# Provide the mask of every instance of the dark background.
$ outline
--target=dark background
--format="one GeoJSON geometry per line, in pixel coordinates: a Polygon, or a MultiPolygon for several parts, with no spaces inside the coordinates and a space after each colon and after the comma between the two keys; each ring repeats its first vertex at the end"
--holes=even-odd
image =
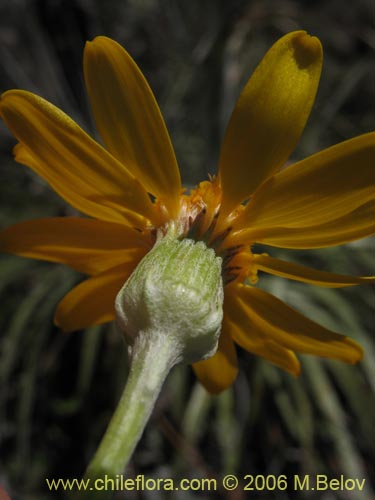
{"type": "MultiPolygon", "coordinates": [[[[114,38],[130,52],[146,76],[158,100],[173,141],[185,185],[193,185],[216,171],[220,141],[230,112],[241,89],[266,50],[286,32],[302,28],[319,37],[324,45],[325,62],[317,101],[301,141],[293,156],[295,160],[371,129],[374,123],[373,92],[374,7],[371,0],[360,0],[352,4],[337,1],[151,0],[116,1],[4,0],[0,2],[0,91],[15,88],[28,89],[54,102],[95,136],[82,78],[82,53],[85,41],[101,34],[114,38]]],[[[296,492],[286,491],[252,492],[252,498],[271,498],[371,499],[374,491],[370,476],[370,464],[375,462],[374,361],[374,293],[368,286],[341,290],[325,289],[262,276],[259,284],[319,322],[358,340],[366,349],[366,357],[357,367],[303,356],[303,375],[297,380],[245,352],[240,352],[241,372],[234,386],[218,397],[210,397],[196,382],[189,367],[178,367],[171,373],[127,473],[131,477],[141,473],[149,477],[221,478],[224,474],[302,475],[326,474],[330,477],[366,478],[367,491],[353,495],[343,492],[296,492]]],[[[127,375],[126,348],[112,325],[66,335],[52,326],[53,311],[60,298],[82,277],[61,266],[35,262],[11,256],[0,257],[0,482],[15,500],[63,498],[62,493],[48,493],[44,478],[79,477],[90,459],[114,409],[127,375]]],[[[74,213],[41,179],[12,160],[11,150],[15,142],[1,123],[0,128],[0,227],[25,219],[74,213]]],[[[351,274],[373,274],[374,241],[368,239],[341,247],[310,252],[273,250],[272,254],[322,269],[351,274]]],[[[163,493],[149,492],[118,494],[118,498],[142,499],[247,498],[242,492],[216,492],[163,493]]]]}

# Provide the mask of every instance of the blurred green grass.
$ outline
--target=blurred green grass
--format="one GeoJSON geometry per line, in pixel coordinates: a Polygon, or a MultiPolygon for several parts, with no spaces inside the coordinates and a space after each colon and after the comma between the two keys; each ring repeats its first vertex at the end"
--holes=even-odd
{"type": "MultiPolygon", "coordinates": [[[[121,2],[93,0],[65,2],[61,1],[33,0],[0,3],[0,89],[23,88],[36,92],[61,107],[91,133],[95,134],[83,86],[81,61],[84,42],[99,34],[109,35],[124,45],[141,67],[154,90],[170,131],[185,184],[192,185],[216,170],[220,141],[229,115],[241,88],[264,53],[283,32],[304,28],[321,39],[325,50],[325,62],[317,102],[295,155],[295,159],[372,129],[374,121],[371,53],[374,38],[373,7],[371,1],[361,0],[350,6],[334,1],[215,1],[149,0],[121,2]]],[[[375,488],[370,468],[375,461],[374,444],[374,293],[368,286],[331,291],[262,275],[260,284],[319,322],[358,340],[366,348],[366,357],[357,367],[303,357],[303,375],[297,380],[247,353],[239,352],[241,369],[236,385],[218,397],[211,397],[197,384],[189,367],[177,367],[171,374],[127,473],[151,477],[221,477],[225,474],[326,474],[331,477],[366,478],[367,489],[360,499],[371,499],[375,488]]],[[[107,424],[127,376],[126,347],[111,325],[65,336],[51,324],[56,302],[81,278],[66,268],[3,255],[0,262],[1,288],[0,325],[0,481],[11,494],[13,500],[63,498],[46,490],[44,478],[77,477],[83,472],[107,424]]],[[[45,183],[10,158],[14,140],[0,124],[0,162],[1,228],[23,219],[74,213],[45,183]]],[[[272,254],[322,269],[355,274],[374,274],[374,240],[366,240],[343,247],[312,252],[272,250],[272,254]]],[[[223,492],[175,492],[167,498],[247,498],[223,492]]],[[[259,492],[259,498],[308,498],[307,492],[259,492]]],[[[128,493],[117,498],[157,498],[156,492],[128,493]]],[[[320,498],[357,498],[341,491],[320,498]]]]}

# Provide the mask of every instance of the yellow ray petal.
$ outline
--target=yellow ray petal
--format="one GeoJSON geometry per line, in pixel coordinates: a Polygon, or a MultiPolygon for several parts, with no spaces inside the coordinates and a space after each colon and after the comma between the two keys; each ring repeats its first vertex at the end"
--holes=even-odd
{"type": "Polygon", "coordinates": [[[264,345],[257,348],[252,351],[256,355],[261,357],[277,366],[287,372],[296,377],[300,375],[301,371],[301,367],[300,362],[294,352],[290,350],[285,348],[271,340],[265,340],[264,345]]]}
{"type": "Polygon", "coordinates": [[[258,335],[254,336],[254,331],[256,327],[251,328],[249,323],[242,325],[237,324],[233,326],[231,333],[233,340],[240,346],[247,351],[268,361],[291,374],[297,376],[300,374],[301,368],[300,363],[293,351],[290,350],[283,347],[269,339],[264,339],[260,340],[258,335]]]}
{"type": "Polygon", "coordinates": [[[363,352],[360,346],[353,340],[329,330],[307,318],[275,297],[262,290],[236,283],[236,297],[243,309],[257,329],[267,338],[286,348],[298,352],[336,359],[349,363],[356,363],[362,358],[363,352]]]}
{"type": "Polygon", "coordinates": [[[115,316],[115,311],[114,307],[116,295],[129,276],[133,269],[133,265],[125,264],[111,269],[84,281],[70,291],[62,300],[59,304],[56,311],[54,320],[56,325],[66,332],[74,331],[98,324],[109,322],[113,320],[115,316]]]}
{"type": "Polygon", "coordinates": [[[262,270],[268,273],[282,277],[319,286],[333,288],[337,288],[354,285],[375,283],[375,277],[363,277],[349,276],[316,270],[305,266],[271,257],[265,254],[254,255],[253,259],[253,263],[257,269],[262,270]]]}
{"type": "Polygon", "coordinates": [[[237,358],[235,347],[224,325],[220,336],[218,349],[214,356],[206,360],[193,364],[193,368],[196,375],[206,390],[212,394],[217,394],[226,389],[233,383],[238,373],[237,358]]]}
{"type": "Polygon", "coordinates": [[[98,197],[96,193],[92,192],[88,186],[83,186],[78,182],[71,182],[68,187],[66,182],[62,183],[60,174],[51,169],[39,159],[33,155],[27,147],[20,143],[13,148],[14,157],[17,162],[30,168],[35,172],[43,177],[55,191],[58,194],[73,207],[81,212],[96,218],[106,221],[116,221],[144,229],[148,222],[146,218],[139,214],[125,209],[120,213],[113,207],[105,206],[95,201],[98,197]]]}
{"type": "Polygon", "coordinates": [[[0,250],[5,252],[14,253],[25,257],[63,263],[80,272],[88,274],[96,274],[122,263],[131,262],[135,266],[148,249],[147,243],[139,232],[122,224],[113,223],[96,220],[73,217],[60,217],[34,220],[19,223],[0,232],[0,250]]]}
{"type": "Polygon", "coordinates": [[[369,133],[344,142],[327,149],[289,167],[271,178],[258,190],[234,225],[234,230],[239,226],[250,226],[255,229],[279,227],[288,228],[303,228],[307,226],[315,226],[333,221],[345,216],[365,204],[374,200],[375,186],[375,133],[369,133]]]}
{"type": "Polygon", "coordinates": [[[234,341],[240,346],[247,351],[263,358],[297,377],[300,373],[300,362],[292,351],[281,346],[265,336],[263,331],[258,328],[236,297],[237,290],[235,285],[230,285],[226,290],[224,307],[225,313],[225,321],[226,327],[234,341]]]}
{"type": "Polygon", "coordinates": [[[87,197],[88,188],[85,189],[86,197],[82,196],[80,183],[71,183],[67,189],[66,182],[61,183],[59,174],[58,176],[54,170],[50,171],[46,165],[37,158],[22,144],[18,143],[13,150],[15,160],[19,163],[29,167],[35,172],[43,177],[57,193],[68,203],[73,207],[88,215],[109,221],[124,221],[123,216],[111,207],[104,206],[96,202],[94,196],[87,197]]]}
{"type": "Polygon", "coordinates": [[[286,35],[273,45],[262,60],[242,92],[230,119],[225,135],[220,156],[219,170],[224,194],[224,198],[221,213],[225,215],[254,192],[261,183],[284,164],[293,150],[304,128],[314,100],[320,76],[322,61],[322,48],[318,39],[310,36],[303,31],[297,31],[286,35]]]}
{"type": "Polygon", "coordinates": [[[240,244],[251,244],[255,242],[262,243],[272,246],[284,248],[303,249],[320,248],[339,245],[346,243],[372,235],[375,231],[375,200],[372,200],[349,213],[349,214],[327,223],[319,225],[296,228],[276,227],[257,229],[250,227],[231,233],[225,242],[225,246],[228,247],[240,244]]]}
{"type": "Polygon", "coordinates": [[[163,201],[167,207],[171,218],[176,217],[178,213],[181,186],[179,172],[172,145],[165,124],[154,96],[142,73],[127,52],[113,40],[101,36],[86,44],[84,55],[84,70],[87,89],[98,129],[109,151],[131,171],[134,176],[139,179],[148,191],[163,201]]]}
{"type": "Polygon", "coordinates": [[[3,94],[0,103],[0,112],[6,124],[21,143],[25,145],[32,155],[35,161],[31,167],[36,169],[38,174],[49,181],[53,179],[54,187],[58,184],[60,194],[69,193],[67,197],[71,197],[71,192],[78,193],[90,202],[108,207],[120,214],[133,211],[142,215],[152,220],[155,215],[152,204],[146,191],[135,177],[129,173],[127,169],[87,134],[72,120],[60,110],[40,97],[26,91],[12,90],[3,94]]]}

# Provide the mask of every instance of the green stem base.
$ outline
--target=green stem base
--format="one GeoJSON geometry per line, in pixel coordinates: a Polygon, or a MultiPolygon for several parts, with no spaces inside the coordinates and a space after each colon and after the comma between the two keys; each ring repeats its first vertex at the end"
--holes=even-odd
{"type": "Polygon", "coordinates": [[[161,336],[158,332],[140,332],[132,347],[130,372],[124,391],[114,414],[99,446],[85,473],[85,479],[90,479],[90,484],[94,489],[90,491],[90,499],[98,498],[103,499],[112,498],[114,491],[102,491],[95,493],[95,480],[100,480],[96,483],[101,487],[106,479],[115,479],[117,475],[123,473],[148,421],[162,386],[170,370],[179,360],[179,353],[176,349],[176,343],[166,335],[161,336]]]}

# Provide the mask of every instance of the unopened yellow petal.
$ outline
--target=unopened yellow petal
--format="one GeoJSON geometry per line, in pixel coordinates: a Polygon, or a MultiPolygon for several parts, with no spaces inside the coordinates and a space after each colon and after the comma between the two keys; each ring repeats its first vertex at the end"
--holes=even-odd
{"type": "Polygon", "coordinates": [[[267,53],[244,88],[231,117],[225,134],[220,157],[219,171],[224,194],[221,213],[225,215],[254,192],[261,183],[284,164],[293,150],[303,130],[315,98],[320,76],[322,63],[322,48],[318,39],[307,34],[303,31],[297,31],[286,35],[273,45],[267,53]]]}
{"type": "Polygon", "coordinates": [[[69,332],[112,321],[115,316],[115,311],[114,307],[116,295],[132,271],[134,266],[128,264],[124,264],[111,269],[84,281],[74,288],[62,299],[57,308],[55,315],[55,324],[65,331],[69,332]]]}
{"type": "Polygon", "coordinates": [[[193,364],[194,371],[199,380],[206,389],[206,390],[212,394],[217,394],[226,389],[233,383],[238,373],[237,358],[235,347],[224,325],[220,336],[218,349],[214,356],[206,360],[193,364]]]}
{"type": "Polygon", "coordinates": [[[87,274],[96,274],[122,263],[133,263],[134,268],[148,249],[147,243],[139,232],[122,224],[75,217],[60,217],[34,220],[19,223],[0,232],[0,250],[31,258],[66,264],[77,271],[87,274]]]}
{"type": "Polygon", "coordinates": [[[147,190],[162,201],[168,207],[170,218],[177,217],[181,189],[179,172],[173,149],[165,124],[154,96],[142,73],[127,52],[113,40],[101,36],[86,44],[84,55],[84,68],[86,84],[91,104],[98,129],[108,150],[131,171],[134,176],[144,185],[147,190]]]}
{"type": "Polygon", "coordinates": [[[72,120],[60,110],[40,97],[26,91],[12,90],[3,94],[0,103],[0,111],[5,122],[16,137],[30,152],[33,158],[32,168],[55,187],[63,197],[65,192],[69,193],[68,198],[72,198],[71,193],[77,193],[91,203],[105,206],[120,214],[133,211],[152,220],[156,215],[146,190],[135,177],[117,160],[87,134],[72,120]]]}
{"type": "Polygon", "coordinates": [[[236,288],[236,295],[244,311],[259,331],[266,337],[287,349],[302,353],[313,354],[318,356],[336,359],[353,364],[362,359],[363,352],[360,346],[354,341],[344,336],[331,331],[307,318],[274,296],[260,289],[238,284],[236,288]]]}
{"type": "Polygon", "coordinates": [[[373,202],[375,197],[375,133],[369,133],[344,142],[318,153],[287,168],[274,176],[264,183],[247,205],[242,215],[234,225],[234,229],[249,226],[254,230],[258,229],[279,227],[288,228],[303,228],[327,223],[344,217],[365,204],[373,202]]]}
{"type": "Polygon", "coordinates": [[[349,276],[316,270],[305,266],[271,257],[265,254],[259,254],[253,256],[253,263],[256,268],[265,272],[285,278],[324,287],[333,288],[337,288],[355,285],[375,283],[375,277],[363,277],[349,276]]]}

